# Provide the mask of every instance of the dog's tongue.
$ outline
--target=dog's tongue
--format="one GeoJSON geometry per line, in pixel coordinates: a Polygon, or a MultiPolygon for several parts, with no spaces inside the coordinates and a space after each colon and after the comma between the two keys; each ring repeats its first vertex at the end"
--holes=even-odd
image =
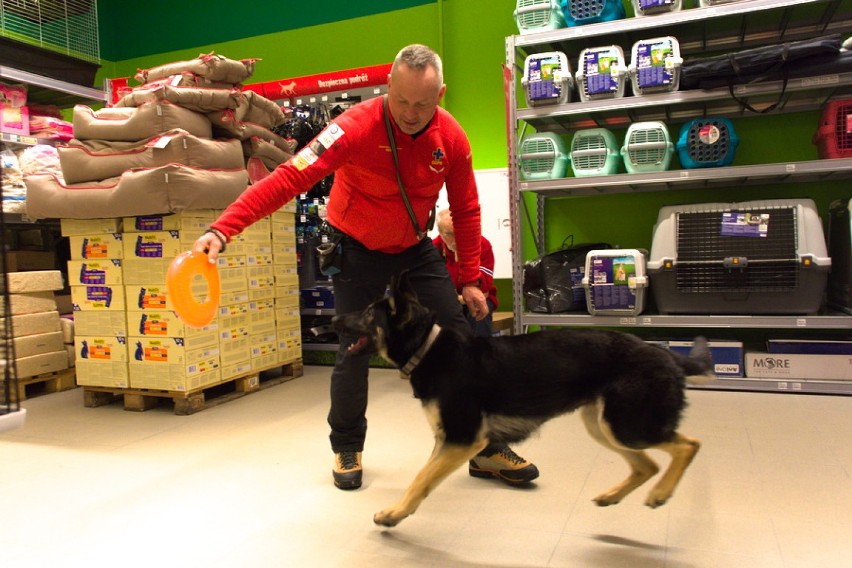
{"type": "Polygon", "coordinates": [[[347,352],[352,354],[356,353],[362,349],[367,345],[368,341],[367,337],[363,336],[358,338],[355,342],[348,347],[347,352]]]}

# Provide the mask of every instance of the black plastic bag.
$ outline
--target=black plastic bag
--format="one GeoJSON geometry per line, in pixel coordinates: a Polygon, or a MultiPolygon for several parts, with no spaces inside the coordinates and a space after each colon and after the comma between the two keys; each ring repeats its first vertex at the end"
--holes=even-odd
{"type": "Polygon", "coordinates": [[[582,285],[582,279],[584,275],[586,255],[591,250],[612,248],[608,243],[593,243],[568,247],[539,257],[525,263],[523,273],[523,291],[528,312],[555,313],[586,310],[585,291],[582,285]]]}

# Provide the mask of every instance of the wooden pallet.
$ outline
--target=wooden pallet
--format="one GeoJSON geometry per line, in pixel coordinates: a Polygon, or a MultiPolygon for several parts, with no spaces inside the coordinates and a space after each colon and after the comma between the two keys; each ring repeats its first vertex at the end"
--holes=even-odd
{"type": "Polygon", "coordinates": [[[75,368],[64,369],[64,370],[47,373],[31,377],[27,377],[18,379],[18,400],[22,401],[35,396],[69,390],[77,387],[75,368]]]}
{"type": "Polygon", "coordinates": [[[303,376],[303,362],[301,358],[289,363],[273,365],[267,368],[256,370],[244,375],[234,377],[191,391],[184,392],[149,389],[117,388],[94,386],[84,386],[84,407],[96,407],[113,403],[117,398],[122,397],[125,410],[142,412],[158,406],[161,401],[171,399],[174,404],[174,414],[179,415],[190,415],[200,411],[266,388],[303,376]]]}

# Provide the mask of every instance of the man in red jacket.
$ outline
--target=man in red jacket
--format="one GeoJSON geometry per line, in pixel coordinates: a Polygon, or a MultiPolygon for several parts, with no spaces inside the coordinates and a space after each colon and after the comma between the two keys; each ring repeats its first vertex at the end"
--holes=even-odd
{"type": "MultiPolygon", "coordinates": [[[[486,298],[480,287],[480,209],[469,141],[459,123],[439,105],[445,91],[440,57],[426,46],[414,45],[403,48],[396,57],[388,79],[388,96],[367,100],[347,110],[287,162],[277,167],[270,175],[248,188],[193,245],[194,251],[206,251],[212,262],[231,238],[334,172],[334,180],[327,207],[328,221],[341,235],[342,257],[338,272],[332,276],[337,314],[359,311],[383,295],[391,276],[406,269],[420,300],[438,314],[438,324],[470,332],[442,258],[424,231],[444,184],[454,219],[462,297],[470,313],[479,320],[489,314],[486,298]],[[385,119],[388,112],[398,155],[398,172],[393,159],[385,119]],[[398,174],[410,200],[411,216],[401,194],[398,174]]],[[[331,382],[330,439],[335,458],[334,483],[343,490],[362,486],[361,460],[367,425],[369,355],[347,355],[347,349],[357,338],[342,335],[331,382]]],[[[530,464],[519,458],[508,461],[493,475],[519,484],[530,480],[530,464]]]]}

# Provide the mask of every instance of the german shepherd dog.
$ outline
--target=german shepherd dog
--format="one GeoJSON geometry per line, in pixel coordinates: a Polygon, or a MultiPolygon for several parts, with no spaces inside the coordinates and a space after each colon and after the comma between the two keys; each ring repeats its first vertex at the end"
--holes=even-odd
{"type": "Polygon", "coordinates": [[[633,335],[615,331],[561,328],[514,336],[477,338],[437,326],[435,314],[419,303],[405,273],[392,281],[389,294],[358,313],[336,316],[333,323],[337,330],[358,337],[348,352],[378,353],[409,379],[416,398],[420,399],[435,436],[435,450],[397,504],[375,514],[374,523],[391,528],[416,511],[419,505],[445,478],[486,447],[489,441],[511,443],[524,440],[548,420],[578,409],[591,438],[625,458],[631,471],[625,480],[593,499],[600,506],[614,505],[660,471],[644,450],[659,449],[672,455],[670,465],[644,501],[652,509],[666,503],[699,448],[699,441],[676,432],[685,405],[684,382],[702,383],[714,378],[707,340],[698,337],[688,357],[645,342],[633,335]]]}

